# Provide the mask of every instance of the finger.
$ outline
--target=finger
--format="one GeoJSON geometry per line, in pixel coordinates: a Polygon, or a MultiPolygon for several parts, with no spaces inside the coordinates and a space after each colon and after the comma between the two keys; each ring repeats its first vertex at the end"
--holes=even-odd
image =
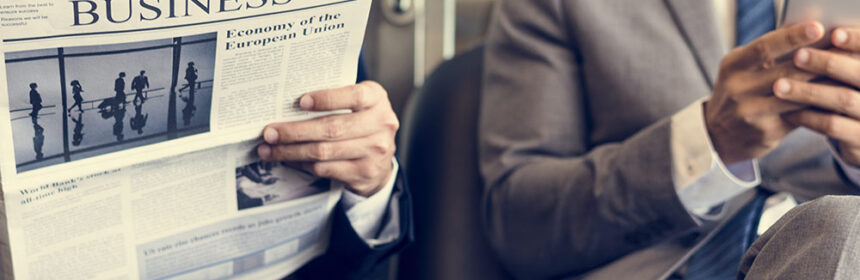
{"type": "Polygon", "coordinates": [[[794,62],[797,67],[819,75],[825,75],[833,79],[855,86],[860,86],[860,75],[857,75],[857,71],[860,70],[860,60],[854,58],[850,56],[828,51],[804,48],[798,51],[794,58],[794,62]]]}
{"type": "MultiPolygon", "coordinates": [[[[784,137],[797,128],[797,125],[787,122],[783,117],[783,115],[775,115],[771,116],[762,117],[758,122],[753,125],[763,131],[771,132],[763,134],[761,139],[765,141],[765,143],[771,143],[770,147],[776,147],[781,142],[784,137]]],[[[793,113],[797,111],[789,111],[793,113]]]]}
{"type": "Polygon", "coordinates": [[[265,142],[269,144],[287,144],[318,141],[332,141],[353,139],[370,135],[386,128],[389,123],[396,122],[396,118],[385,115],[387,117],[379,117],[379,113],[372,110],[346,114],[332,115],[304,121],[279,123],[268,125],[263,131],[263,137],[265,142]]]}
{"type": "Polygon", "coordinates": [[[764,72],[764,73],[761,77],[766,78],[763,80],[769,80],[772,86],[772,83],[781,78],[789,78],[795,80],[803,81],[807,81],[812,80],[820,76],[815,74],[804,71],[795,66],[793,62],[787,61],[778,64],[764,72]]]}
{"type": "Polygon", "coordinates": [[[285,145],[275,145],[261,144],[258,153],[262,159],[267,161],[298,162],[335,161],[357,159],[374,155],[384,155],[393,154],[394,146],[393,141],[383,134],[376,136],[349,140],[330,142],[315,142],[285,145]],[[259,151],[263,146],[267,146],[269,151],[265,154],[266,151],[259,151]]]}
{"type": "Polygon", "coordinates": [[[835,47],[846,51],[853,52],[860,52],[860,28],[836,28],[831,34],[831,41],[835,47]]]}
{"type": "Polygon", "coordinates": [[[831,49],[827,49],[827,51],[842,55],[849,56],[856,59],[860,59],[860,54],[853,52],[841,49],[835,48],[829,48],[831,49]]]}
{"type": "Polygon", "coordinates": [[[783,100],[809,105],[848,115],[852,117],[860,119],[860,93],[848,87],[821,84],[781,79],[774,85],[774,91],[777,97],[783,100]]]}
{"type": "Polygon", "coordinates": [[[784,118],[789,122],[797,125],[805,127],[822,134],[840,141],[843,141],[852,145],[860,145],[860,121],[836,114],[823,112],[809,109],[786,114],[784,118]]]}
{"type": "Polygon", "coordinates": [[[746,99],[740,104],[738,106],[738,110],[740,115],[752,118],[759,118],[767,116],[777,116],[788,112],[800,110],[806,107],[806,105],[796,103],[779,99],[773,96],[763,97],[765,96],[754,96],[746,99]]]}
{"type": "Polygon", "coordinates": [[[387,93],[383,87],[377,83],[368,81],[340,88],[316,91],[305,94],[300,100],[300,107],[309,111],[326,111],[346,109],[350,109],[354,111],[359,111],[367,109],[376,105],[384,100],[387,100],[387,93]]]}
{"type": "Polygon", "coordinates": [[[797,49],[814,43],[824,36],[824,28],[822,24],[817,22],[808,22],[784,28],[781,28],[766,34],[760,38],[741,48],[739,55],[735,61],[738,65],[753,66],[757,66],[770,63],[774,60],[797,49]]]}
{"type": "Polygon", "coordinates": [[[375,160],[368,158],[354,160],[321,162],[307,163],[303,164],[303,168],[319,177],[334,179],[345,183],[350,186],[351,190],[355,191],[360,195],[364,195],[368,192],[373,192],[379,188],[384,180],[383,176],[390,175],[391,169],[391,163],[390,159],[380,160],[375,160]]]}
{"type": "Polygon", "coordinates": [[[739,89],[747,95],[772,96],[774,83],[781,78],[787,78],[800,81],[810,81],[820,76],[815,74],[799,69],[791,61],[787,61],[775,65],[775,66],[762,72],[751,72],[747,73],[743,76],[740,84],[744,87],[739,89]]]}
{"type": "Polygon", "coordinates": [[[285,145],[275,145],[261,144],[258,148],[258,154],[262,160],[267,161],[297,162],[314,161],[343,160],[360,158],[365,156],[364,152],[359,149],[352,149],[333,142],[316,142],[312,143],[285,145]]]}

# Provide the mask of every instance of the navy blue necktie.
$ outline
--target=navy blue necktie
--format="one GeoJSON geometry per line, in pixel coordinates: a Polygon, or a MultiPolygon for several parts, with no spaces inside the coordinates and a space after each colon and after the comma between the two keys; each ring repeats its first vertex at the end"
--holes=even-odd
{"type": "Polygon", "coordinates": [[[776,20],[776,16],[774,8],[774,0],[737,0],[737,19],[736,32],[737,46],[742,46],[775,29],[776,20]]]}
{"type": "Polygon", "coordinates": [[[757,229],[766,199],[772,194],[760,188],[752,200],[735,214],[721,229],[690,258],[686,271],[685,279],[705,280],[736,279],[739,265],[745,253],[758,236],[757,229]]]}
{"type": "MultiPolygon", "coordinates": [[[[732,217],[723,228],[722,228],[690,258],[686,271],[685,279],[697,280],[702,279],[736,279],[739,265],[746,251],[757,237],[758,222],[761,216],[764,204],[770,193],[764,190],[759,190],[753,200],[732,217]]],[[[775,13],[773,0],[737,0],[737,45],[742,46],[775,29],[775,13]]]]}

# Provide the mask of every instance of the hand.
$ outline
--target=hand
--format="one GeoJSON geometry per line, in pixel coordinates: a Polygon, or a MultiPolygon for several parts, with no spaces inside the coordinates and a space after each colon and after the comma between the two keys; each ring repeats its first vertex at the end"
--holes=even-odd
{"type": "Polygon", "coordinates": [[[860,166],[860,94],[857,90],[860,85],[860,61],[854,53],[860,53],[860,29],[854,28],[841,28],[834,31],[831,36],[831,41],[837,49],[829,50],[802,49],[795,54],[794,61],[797,67],[815,74],[826,76],[838,83],[813,83],[788,79],[777,81],[782,90],[774,92],[780,99],[801,104],[805,104],[815,107],[784,115],[785,119],[793,124],[806,127],[832,138],[838,140],[840,153],[843,160],[855,166],[860,166]]]}
{"type": "Polygon", "coordinates": [[[281,161],[306,170],[320,177],[334,179],[346,183],[348,189],[357,194],[368,197],[380,190],[391,174],[393,157],[396,149],[394,139],[399,126],[399,122],[389,102],[387,92],[376,82],[364,82],[356,85],[307,93],[300,100],[301,108],[310,111],[327,111],[345,109],[352,109],[352,113],[327,116],[310,120],[298,122],[269,124],[263,131],[264,143],[259,145],[257,150],[260,157],[266,161],[281,161]]]}
{"type": "Polygon", "coordinates": [[[801,109],[801,105],[779,99],[772,95],[775,80],[785,77],[800,81],[807,81],[814,78],[813,74],[798,70],[790,61],[776,63],[777,59],[794,51],[801,47],[814,43],[824,36],[824,28],[820,23],[810,22],[779,29],[767,34],[745,46],[737,48],[728,54],[721,62],[719,76],[711,98],[705,105],[705,123],[715,149],[724,163],[731,164],[763,156],[778,146],[783,138],[796,127],[781,118],[781,114],[801,109]]]}

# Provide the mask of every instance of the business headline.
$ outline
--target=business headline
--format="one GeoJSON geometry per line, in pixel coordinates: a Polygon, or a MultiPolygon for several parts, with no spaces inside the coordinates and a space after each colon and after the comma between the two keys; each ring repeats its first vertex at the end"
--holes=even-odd
{"type": "Polygon", "coordinates": [[[321,34],[343,29],[347,26],[342,22],[342,14],[338,13],[324,13],[326,14],[312,16],[298,21],[288,22],[280,24],[264,26],[254,28],[236,29],[230,29],[226,31],[227,40],[225,47],[227,51],[241,49],[249,47],[264,47],[267,45],[284,41],[294,39],[300,36],[304,37],[321,34]]]}
{"type": "Polygon", "coordinates": [[[86,26],[101,23],[121,24],[138,20],[142,22],[147,21],[165,20],[200,15],[207,15],[264,9],[274,7],[283,7],[303,0],[70,0],[73,16],[73,26],[86,26]]]}

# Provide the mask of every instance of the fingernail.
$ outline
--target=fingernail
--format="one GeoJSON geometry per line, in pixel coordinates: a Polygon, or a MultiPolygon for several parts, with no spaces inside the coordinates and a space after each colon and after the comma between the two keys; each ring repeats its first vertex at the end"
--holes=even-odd
{"type": "Polygon", "coordinates": [[[809,39],[815,39],[819,37],[824,32],[823,28],[820,24],[814,23],[815,24],[811,24],[807,25],[806,30],[806,35],[807,35],[809,39]]]}
{"type": "Polygon", "coordinates": [[[267,128],[264,130],[263,137],[265,142],[271,144],[276,144],[279,137],[278,133],[275,129],[271,128],[267,128]]]}
{"type": "Polygon", "coordinates": [[[264,160],[270,158],[271,154],[271,148],[267,145],[259,145],[257,151],[259,157],[264,160]]]}
{"type": "Polygon", "coordinates": [[[783,97],[787,95],[791,89],[791,86],[789,82],[783,79],[781,79],[777,81],[775,88],[775,92],[777,96],[783,97]]]}
{"type": "Polygon", "coordinates": [[[302,109],[309,110],[313,109],[314,103],[314,101],[312,97],[308,95],[304,95],[300,100],[300,105],[302,109]]]}
{"type": "Polygon", "coordinates": [[[809,60],[809,51],[805,49],[802,49],[798,51],[796,55],[796,62],[801,65],[807,64],[809,60]]]}
{"type": "Polygon", "coordinates": [[[847,42],[848,36],[847,32],[843,31],[845,30],[838,29],[833,32],[833,41],[834,45],[838,46],[842,46],[843,45],[847,42]]]}

